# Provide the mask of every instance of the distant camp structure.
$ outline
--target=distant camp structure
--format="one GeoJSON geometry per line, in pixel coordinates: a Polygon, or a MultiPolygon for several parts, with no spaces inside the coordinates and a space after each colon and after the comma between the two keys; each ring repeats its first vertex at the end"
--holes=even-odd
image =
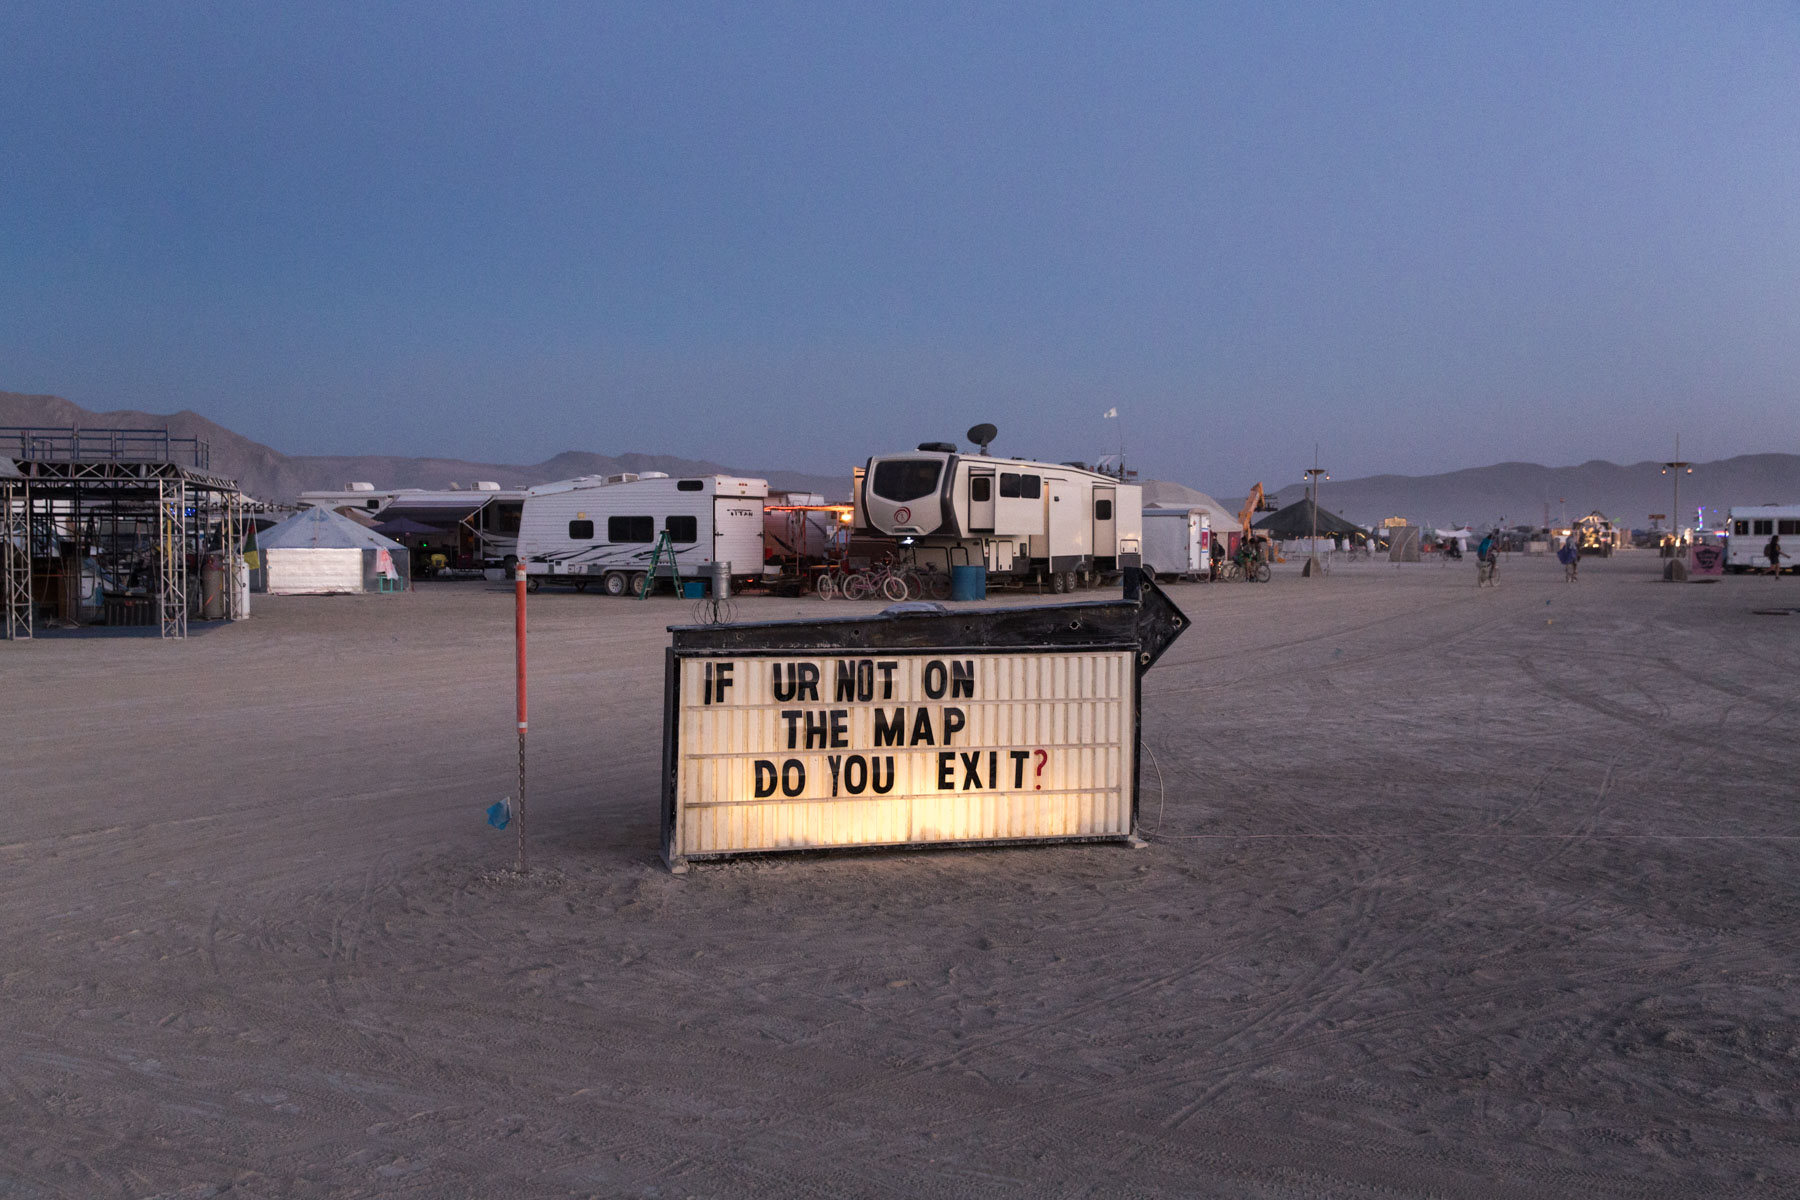
{"type": "Polygon", "coordinates": [[[279,595],[405,591],[411,580],[409,551],[399,543],[328,508],[308,508],[258,534],[256,544],[262,563],[252,576],[252,589],[279,595]]]}
{"type": "Polygon", "coordinates": [[[1346,537],[1363,537],[1366,533],[1361,527],[1319,506],[1308,497],[1288,505],[1256,522],[1252,528],[1266,533],[1278,541],[1288,541],[1312,537],[1315,529],[1320,538],[1346,537]]]}

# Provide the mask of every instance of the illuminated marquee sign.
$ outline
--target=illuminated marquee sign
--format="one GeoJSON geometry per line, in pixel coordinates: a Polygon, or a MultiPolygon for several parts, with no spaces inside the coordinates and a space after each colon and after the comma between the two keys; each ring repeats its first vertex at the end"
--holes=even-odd
{"type": "Polygon", "coordinates": [[[1139,676],[1186,621],[1153,587],[1156,633],[1146,642],[1141,605],[1113,602],[726,627],[678,627],[669,659],[665,724],[664,856],[674,868],[693,858],[804,848],[1133,838],[1135,825],[1139,676]]]}

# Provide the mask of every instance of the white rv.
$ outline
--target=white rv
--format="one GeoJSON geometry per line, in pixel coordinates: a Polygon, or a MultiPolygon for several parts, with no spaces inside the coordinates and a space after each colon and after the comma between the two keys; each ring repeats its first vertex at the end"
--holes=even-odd
{"type": "MultiPolygon", "coordinates": [[[[683,579],[707,577],[714,561],[731,562],[734,581],[760,578],[763,568],[763,505],[769,489],[766,480],[720,476],[680,478],[651,472],[575,479],[528,489],[519,526],[518,553],[533,587],[545,580],[570,582],[583,591],[593,581],[608,595],[638,594],[651,567],[653,551],[664,533],[683,579]]],[[[673,574],[666,559],[655,567],[659,579],[673,574]]]]}
{"type": "Polygon", "coordinates": [[[926,443],[913,453],[871,458],[855,478],[853,505],[860,528],[901,540],[918,563],[946,570],[952,566],[984,564],[992,575],[1042,579],[1058,593],[1141,562],[1142,488],[1082,467],[958,453],[949,443],[926,443]]]}
{"type": "Polygon", "coordinates": [[[1793,557],[1782,559],[1783,569],[1791,570],[1800,565],[1800,505],[1763,505],[1730,508],[1727,529],[1725,570],[1736,573],[1752,570],[1764,570],[1769,566],[1765,547],[1772,536],[1780,536],[1782,553],[1793,557]]]}
{"type": "Polygon", "coordinates": [[[1205,509],[1195,508],[1148,508],[1143,511],[1142,564],[1145,571],[1155,576],[1172,576],[1183,578],[1208,575],[1210,568],[1211,533],[1209,515],[1205,509]]]}

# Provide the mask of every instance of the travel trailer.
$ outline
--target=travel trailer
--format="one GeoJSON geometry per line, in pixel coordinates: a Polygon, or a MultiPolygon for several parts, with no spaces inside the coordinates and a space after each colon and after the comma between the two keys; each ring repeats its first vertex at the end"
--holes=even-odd
{"type": "Polygon", "coordinates": [[[1765,547],[1772,536],[1780,536],[1782,553],[1793,557],[1782,559],[1783,570],[1792,570],[1800,565],[1800,505],[1763,505],[1730,508],[1727,527],[1725,570],[1735,573],[1767,569],[1769,565],[1765,547]]]}
{"type": "Polygon", "coordinates": [[[1188,508],[1147,508],[1143,510],[1142,564],[1145,571],[1154,576],[1173,576],[1179,578],[1204,577],[1210,573],[1211,530],[1209,513],[1201,507],[1188,508]]]}
{"type": "Polygon", "coordinates": [[[853,499],[858,528],[895,538],[918,565],[947,571],[954,566],[984,564],[992,576],[1042,580],[1054,592],[1064,592],[1141,562],[1142,488],[1084,467],[959,453],[950,443],[924,443],[913,453],[873,457],[855,476],[853,499]]]}
{"type": "MultiPolygon", "coordinates": [[[[608,595],[640,594],[655,551],[664,534],[683,579],[707,578],[714,560],[731,563],[734,583],[760,578],[763,568],[763,506],[769,489],[766,480],[720,476],[674,479],[660,472],[579,478],[527,489],[519,528],[518,553],[533,588],[545,581],[567,582],[584,591],[591,582],[608,595]]],[[[669,578],[673,572],[666,556],[655,568],[657,578],[669,578]]]]}

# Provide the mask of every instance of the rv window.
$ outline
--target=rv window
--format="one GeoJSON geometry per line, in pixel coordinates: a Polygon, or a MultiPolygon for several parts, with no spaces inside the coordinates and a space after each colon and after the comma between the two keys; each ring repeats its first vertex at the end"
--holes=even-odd
{"type": "Polygon", "coordinates": [[[1097,499],[1095,503],[1094,519],[1100,521],[1107,521],[1113,519],[1113,502],[1109,499],[1097,499]]]}
{"type": "Polygon", "coordinates": [[[1017,498],[1019,494],[1019,475],[1010,473],[1002,473],[999,477],[999,495],[1004,498],[1017,498]]]}
{"type": "Polygon", "coordinates": [[[570,520],[568,528],[568,535],[571,540],[593,540],[595,533],[595,526],[593,520],[570,520]]]}
{"type": "Polygon", "coordinates": [[[608,518],[608,541],[614,543],[650,543],[655,541],[655,522],[651,516],[614,516],[608,518]]]}
{"type": "Polygon", "coordinates": [[[1745,536],[1749,534],[1750,523],[1746,520],[1735,520],[1733,531],[1736,535],[1745,536]]]}
{"type": "Polygon", "coordinates": [[[1041,497],[1041,477],[1034,475],[1020,475],[1019,480],[1019,494],[1022,499],[1036,499],[1041,497]]]}
{"type": "Polygon", "coordinates": [[[1778,520],[1777,531],[1780,536],[1787,536],[1800,534],[1800,520],[1788,519],[1778,520]]]}
{"type": "Polygon", "coordinates": [[[888,500],[898,502],[912,501],[931,494],[937,487],[943,464],[939,459],[893,460],[880,462],[876,465],[872,486],[875,495],[888,500]]]}
{"type": "Polygon", "coordinates": [[[665,519],[665,527],[672,543],[690,544],[698,541],[697,517],[690,515],[683,516],[670,516],[665,519]]]}
{"type": "Polygon", "coordinates": [[[365,503],[366,510],[373,512],[379,508],[379,500],[370,500],[365,503]]]}
{"type": "Polygon", "coordinates": [[[977,503],[987,503],[992,497],[992,476],[981,475],[970,478],[970,500],[977,503]]]}
{"type": "Polygon", "coordinates": [[[1753,524],[1753,533],[1758,536],[1772,534],[1774,531],[1772,520],[1762,519],[1764,520],[1755,520],[1753,524]]]}
{"type": "Polygon", "coordinates": [[[677,482],[677,490],[682,491],[704,491],[704,482],[697,479],[685,479],[677,482]]]}
{"type": "Polygon", "coordinates": [[[516,535],[519,531],[520,521],[522,513],[522,504],[516,503],[490,505],[487,511],[489,515],[486,527],[491,531],[503,534],[516,535]]]}

